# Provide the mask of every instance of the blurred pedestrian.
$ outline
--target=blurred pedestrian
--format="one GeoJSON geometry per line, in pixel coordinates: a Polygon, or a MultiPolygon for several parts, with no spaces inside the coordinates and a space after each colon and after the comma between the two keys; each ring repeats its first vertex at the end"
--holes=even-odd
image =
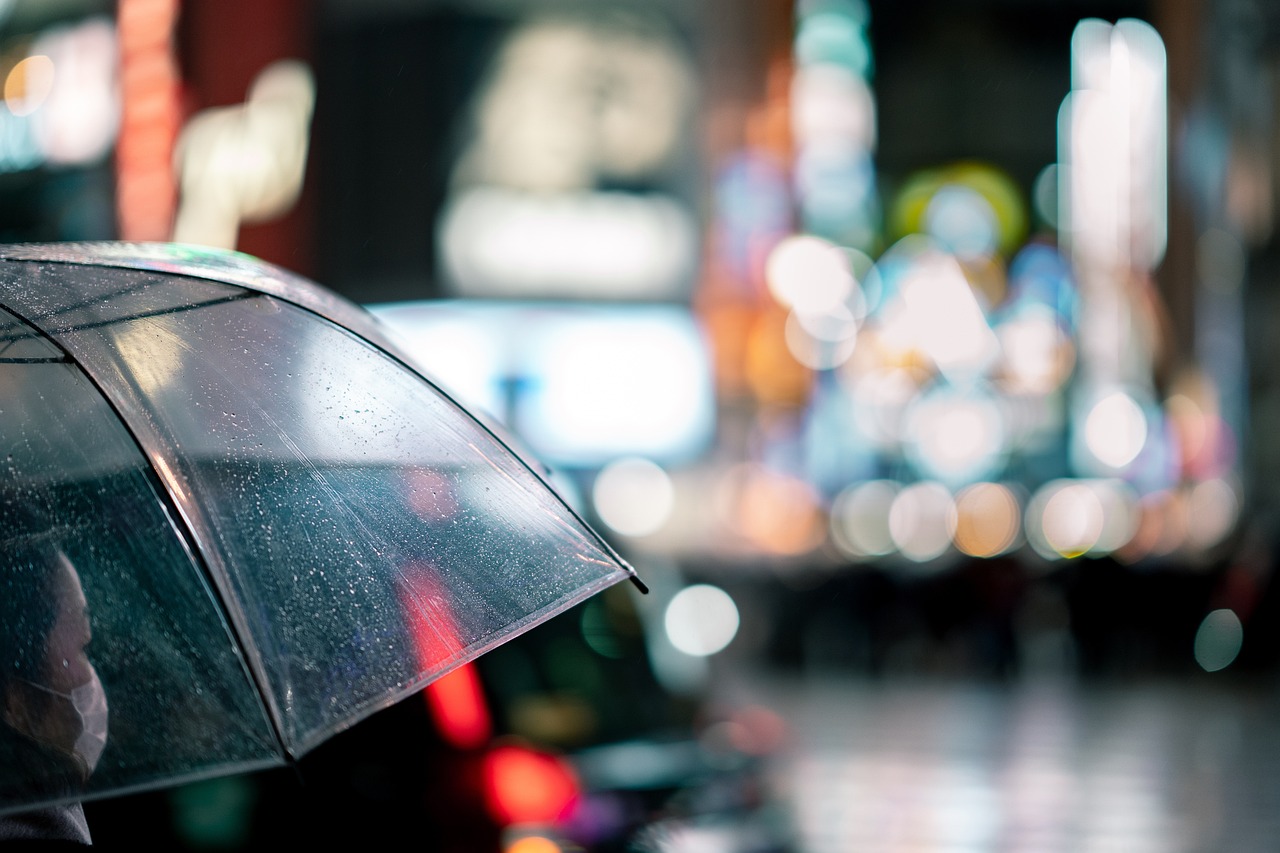
{"type": "Polygon", "coordinates": [[[31,787],[22,794],[36,794],[57,804],[0,818],[0,841],[71,845],[91,845],[90,833],[77,797],[95,769],[106,744],[108,713],[105,692],[86,650],[92,637],[87,603],[78,572],[66,554],[43,535],[9,538],[0,561],[0,722],[0,760],[14,771],[4,775],[31,787]]]}

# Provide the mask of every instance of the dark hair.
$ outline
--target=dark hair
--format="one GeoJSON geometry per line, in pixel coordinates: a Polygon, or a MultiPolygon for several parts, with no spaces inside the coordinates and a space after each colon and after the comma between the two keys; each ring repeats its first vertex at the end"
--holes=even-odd
{"type": "Polygon", "coordinates": [[[40,680],[47,639],[57,618],[57,605],[54,585],[58,567],[65,557],[53,540],[52,531],[35,534],[22,533],[12,537],[7,530],[3,532],[3,550],[0,554],[0,696],[13,676],[34,681],[40,680]]]}

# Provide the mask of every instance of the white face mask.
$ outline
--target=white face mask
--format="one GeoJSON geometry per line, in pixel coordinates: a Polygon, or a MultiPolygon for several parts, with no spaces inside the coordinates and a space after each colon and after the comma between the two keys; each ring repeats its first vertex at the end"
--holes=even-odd
{"type": "Polygon", "coordinates": [[[65,694],[32,682],[27,682],[42,691],[70,703],[78,722],[77,736],[70,750],[84,764],[86,777],[93,772],[105,748],[108,731],[108,710],[105,691],[95,670],[91,669],[91,675],[88,681],[65,694]]]}

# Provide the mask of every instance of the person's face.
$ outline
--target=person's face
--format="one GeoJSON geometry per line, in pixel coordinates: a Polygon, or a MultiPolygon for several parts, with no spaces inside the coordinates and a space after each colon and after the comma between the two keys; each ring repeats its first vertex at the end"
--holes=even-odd
{"type": "Polygon", "coordinates": [[[89,681],[93,674],[93,669],[85,649],[92,638],[86,600],[78,574],[66,556],[59,554],[59,565],[55,571],[54,592],[57,609],[54,622],[46,644],[43,672],[44,686],[59,693],[67,693],[89,681]]]}
{"type": "Polygon", "coordinates": [[[79,741],[86,730],[82,712],[72,694],[77,689],[98,681],[86,650],[91,638],[87,604],[78,573],[66,556],[59,554],[52,579],[52,592],[55,608],[54,621],[44,643],[44,654],[39,670],[32,679],[20,678],[11,679],[0,704],[4,722],[18,731],[79,761],[86,779],[98,755],[90,757],[79,750],[79,741]]]}

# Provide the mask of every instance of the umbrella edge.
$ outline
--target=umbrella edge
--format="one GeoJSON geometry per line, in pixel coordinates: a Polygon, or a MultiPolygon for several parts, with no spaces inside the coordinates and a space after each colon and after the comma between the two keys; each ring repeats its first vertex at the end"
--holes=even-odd
{"type": "Polygon", "coordinates": [[[295,761],[326,741],[378,713],[402,701],[457,668],[514,639],[606,589],[634,576],[624,573],[602,578],[576,590],[572,594],[524,616],[512,625],[517,626],[497,637],[490,637],[466,647],[442,668],[425,677],[412,682],[396,692],[369,702],[350,713],[340,724],[317,730],[289,749],[289,757],[295,761]]]}
{"type": "Polygon", "coordinates": [[[111,241],[93,242],[25,243],[0,246],[0,260],[138,269],[194,277],[245,288],[278,298],[319,316],[367,342],[411,372],[493,438],[551,492],[608,556],[615,560],[641,594],[649,594],[649,588],[619,552],[574,509],[518,447],[519,443],[503,437],[504,430],[461,405],[446,389],[432,379],[416,361],[398,346],[377,317],[356,303],[307,278],[246,253],[178,243],[111,241]]]}

